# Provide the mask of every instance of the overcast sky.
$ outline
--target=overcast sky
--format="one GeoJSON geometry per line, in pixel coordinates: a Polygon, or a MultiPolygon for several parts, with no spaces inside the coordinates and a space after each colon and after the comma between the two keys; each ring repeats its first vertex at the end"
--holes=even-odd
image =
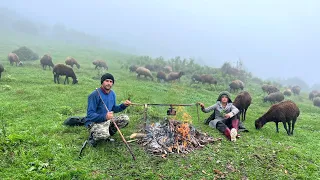
{"type": "Polygon", "coordinates": [[[70,0],[34,0],[30,1],[22,0],[13,0],[7,1],[1,0],[0,7],[7,7],[31,19],[46,22],[51,25],[58,22],[64,24],[68,27],[100,36],[127,46],[133,47],[138,53],[153,56],[163,56],[168,58],[176,56],[200,58],[208,64],[218,67],[225,61],[236,62],[240,57],[249,71],[262,78],[273,77],[281,77],[285,78],[296,76],[301,78],[309,84],[320,83],[318,73],[320,67],[318,50],[320,46],[320,0],[314,0],[218,0],[132,0],[92,0],[88,1],[70,0]]]}

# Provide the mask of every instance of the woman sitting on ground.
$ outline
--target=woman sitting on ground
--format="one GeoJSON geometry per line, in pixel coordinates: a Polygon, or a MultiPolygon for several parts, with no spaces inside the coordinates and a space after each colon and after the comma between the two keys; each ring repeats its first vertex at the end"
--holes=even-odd
{"type": "Polygon", "coordinates": [[[237,133],[239,125],[239,120],[236,115],[239,113],[239,110],[233,105],[228,92],[224,91],[220,93],[216,103],[213,105],[206,108],[205,107],[203,103],[199,102],[202,111],[206,113],[211,112],[209,111],[214,111],[215,114],[214,119],[209,119],[209,126],[217,129],[225,135],[228,139],[232,141],[236,141],[237,133]]]}

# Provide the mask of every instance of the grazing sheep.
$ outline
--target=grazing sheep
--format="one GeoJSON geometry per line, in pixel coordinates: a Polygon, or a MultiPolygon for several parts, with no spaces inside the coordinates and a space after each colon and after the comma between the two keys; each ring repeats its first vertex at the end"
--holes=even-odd
{"type": "Polygon", "coordinates": [[[66,65],[62,64],[56,64],[53,69],[54,78],[54,82],[55,84],[57,80],[58,84],[60,84],[59,79],[60,74],[62,76],[66,76],[64,83],[65,84],[66,84],[66,80],[69,85],[69,82],[68,77],[71,77],[73,80],[73,84],[79,83],[78,82],[78,81],[74,72],[72,68],[66,65]]]}
{"type": "Polygon", "coordinates": [[[71,66],[73,69],[73,67],[75,64],[77,68],[80,69],[80,65],[78,63],[75,59],[71,57],[67,57],[65,61],[65,64],[71,66]]]}
{"type": "Polygon", "coordinates": [[[239,110],[239,116],[241,116],[241,119],[240,117],[238,118],[243,120],[241,121],[245,121],[246,117],[246,113],[248,108],[251,104],[252,99],[250,95],[247,91],[244,91],[242,92],[237,96],[233,102],[233,105],[237,107],[239,110]]]}
{"type": "Polygon", "coordinates": [[[291,96],[292,94],[292,93],[291,89],[287,89],[282,93],[286,96],[291,96]]]}
{"type": "Polygon", "coordinates": [[[276,92],[280,91],[279,90],[278,88],[272,85],[264,84],[266,85],[264,85],[261,87],[263,91],[263,92],[267,92],[268,94],[276,92]]]}
{"type": "Polygon", "coordinates": [[[180,78],[183,74],[184,76],[184,72],[180,71],[182,72],[173,72],[169,73],[167,77],[167,81],[172,81],[177,79],[180,80],[180,78]]]}
{"type": "Polygon", "coordinates": [[[46,67],[49,66],[49,70],[51,66],[53,69],[54,65],[52,61],[52,57],[50,55],[46,54],[40,59],[40,62],[44,70],[46,70],[46,67]]]}
{"type": "Polygon", "coordinates": [[[313,100],[313,105],[319,107],[320,107],[320,97],[315,97],[313,100]]]}
{"type": "Polygon", "coordinates": [[[139,66],[133,65],[132,64],[129,68],[130,72],[135,72],[138,67],[139,66]]]}
{"type": "Polygon", "coordinates": [[[159,83],[161,80],[166,81],[167,79],[166,74],[164,72],[160,71],[161,72],[158,72],[156,77],[157,77],[159,83]]]}
{"type": "Polygon", "coordinates": [[[202,84],[208,83],[209,84],[215,84],[216,85],[217,84],[217,80],[212,77],[212,76],[208,74],[205,74],[200,76],[202,84]]]}
{"type": "Polygon", "coordinates": [[[291,88],[291,92],[292,91],[294,95],[299,95],[301,90],[302,89],[298,86],[294,86],[291,88]]]}
{"type": "Polygon", "coordinates": [[[139,67],[136,69],[137,77],[138,78],[140,78],[140,75],[144,75],[146,77],[144,78],[150,77],[152,80],[153,82],[153,77],[150,70],[144,67],[139,67]]]}
{"type": "Polygon", "coordinates": [[[320,97],[320,93],[316,90],[313,90],[313,91],[309,93],[309,98],[312,102],[315,97],[320,97]]]}
{"type": "Polygon", "coordinates": [[[17,54],[13,53],[9,53],[8,56],[8,60],[9,60],[11,65],[13,66],[14,63],[16,63],[16,66],[21,66],[24,64],[19,60],[19,56],[18,58],[17,54]]]}
{"type": "Polygon", "coordinates": [[[234,92],[239,89],[243,90],[244,88],[244,83],[240,80],[235,80],[233,81],[229,84],[230,90],[231,93],[233,89],[234,92]]]}
{"type": "Polygon", "coordinates": [[[299,108],[297,106],[293,101],[287,100],[282,102],[272,105],[268,111],[265,114],[255,121],[255,125],[256,129],[261,129],[267,122],[271,122],[272,121],[276,123],[276,132],[279,132],[278,125],[279,122],[282,122],[286,131],[288,135],[293,135],[294,126],[298,116],[299,116],[300,112],[299,108]],[[289,129],[287,129],[287,128],[287,123],[289,127],[289,129]]]}
{"type": "Polygon", "coordinates": [[[165,66],[163,69],[165,73],[169,73],[172,72],[172,67],[170,66],[165,66]]]}
{"type": "Polygon", "coordinates": [[[2,64],[0,64],[0,78],[1,80],[1,75],[4,70],[4,68],[2,64]]]}
{"type": "Polygon", "coordinates": [[[192,75],[191,79],[191,83],[198,83],[202,81],[201,78],[201,76],[196,74],[195,74],[193,75],[192,75]]]}
{"type": "Polygon", "coordinates": [[[98,66],[99,67],[106,69],[104,70],[108,70],[108,67],[105,61],[101,60],[97,60],[93,61],[94,66],[95,64],[95,68],[96,70],[98,66]]]}
{"type": "Polygon", "coordinates": [[[146,67],[145,68],[150,70],[151,71],[155,71],[154,65],[148,64],[144,66],[146,67]]]}
{"type": "Polygon", "coordinates": [[[265,98],[264,96],[264,100],[263,98],[264,102],[267,102],[268,101],[272,103],[280,102],[285,99],[284,98],[284,97],[283,93],[279,92],[276,92],[268,94],[265,98]]]}

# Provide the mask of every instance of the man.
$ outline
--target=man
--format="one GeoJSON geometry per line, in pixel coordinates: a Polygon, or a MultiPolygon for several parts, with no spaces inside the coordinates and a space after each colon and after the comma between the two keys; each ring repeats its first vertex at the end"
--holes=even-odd
{"type": "Polygon", "coordinates": [[[130,107],[131,103],[128,99],[123,103],[119,105],[116,104],[116,96],[115,92],[111,89],[115,81],[113,75],[109,73],[105,73],[101,78],[101,86],[102,87],[98,88],[89,95],[88,100],[87,115],[86,117],[85,126],[89,129],[90,133],[89,142],[92,146],[96,146],[97,140],[104,140],[102,139],[113,141],[115,140],[108,138],[115,134],[117,130],[111,120],[112,119],[115,121],[119,128],[122,128],[128,125],[129,119],[127,115],[123,115],[116,118],[113,113],[117,113],[122,111],[126,109],[129,105],[130,107]]]}
{"type": "Polygon", "coordinates": [[[217,129],[225,135],[228,139],[232,141],[236,141],[237,133],[239,125],[239,120],[238,120],[236,115],[238,114],[239,110],[233,105],[228,92],[224,91],[222,92],[221,92],[215,104],[207,108],[205,108],[203,103],[200,102],[201,110],[206,113],[211,112],[209,111],[214,111],[214,119],[209,119],[209,126],[217,129]]]}

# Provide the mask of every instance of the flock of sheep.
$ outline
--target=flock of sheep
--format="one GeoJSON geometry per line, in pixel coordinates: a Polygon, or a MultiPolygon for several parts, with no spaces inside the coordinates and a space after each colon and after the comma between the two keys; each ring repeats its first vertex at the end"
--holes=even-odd
{"type": "MultiPolygon", "coordinates": [[[[59,76],[66,76],[65,79],[64,84],[68,83],[69,85],[69,77],[73,79],[73,84],[79,83],[78,82],[76,75],[73,70],[74,65],[79,69],[80,69],[80,65],[75,59],[71,57],[67,57],[66,61],[65,59],[65,64],[61,64],[61,63],[54,65],[51,55],[46,54],[40,59],[40,63],[43,69],[46,70],[47,66],[53,68],[54,82],[59,84],[60,83],[59,78],[60,80],[59,76]]],[[[16,65],[17,66],[23,66],[23,64],[21,60],[20,62],[18,55],[14,53],[9,53],[8,55],[8,59],[12,67],[15,63],[16,65]]],[[[95,70],[99,67],[108,70],[108,67],[105,61],[101,60],[97,60],[93,61],[93,65],[95,65],[95,70]]],[[[1,74],[4,70],[4,66],[0,64],[0,77],[1,79],[1,74]]]]}
{"type": "MultiPolygon", "coordinates": [[[[299,95],[301,90],[299,86],[295,86],[291,88],[286,89],[283,93],[276,87],[272,85],[263,85],[261,89],[269,94],[263,98],[264,102],[278,103],[277,104],[273,104],[267,112],[255,121],[255,125],[256,129],[262,128],[266,123],[271,121],[276,123],[276,131],[279,132],[278,127],[278,123],[282,122],[286,131],[288,135],[293,135],[294,126],[300,111],[296,104],[292,101],[288,100],[284,100],[284,96],[291,96],[292,94],[299,95]]],[[[182,75],[184,75],[184,72],[172,72],[172,68],[169,66],[162,67],[158,65],[149,65],[141,66],[131,65],[129,68],[130,72],[136,72],[139,79],[142,74],[146,78],[154,79],[152,75],[151,71],[157,72],[157,76],[158,81],[165,81],[167,82],[175,80],[179,80],[182,75]]],[[[250,94],[246,91],[242,91],[242,92],[238,94],[233,103],[239,110],[238,118],[244,122],[246,118],[246,114],[247,110],[251,104],[252,98],[250,94]]],[[[217,84],[217,80],[212,77],[212,75],[206,74],[200,75],[194,74],[191,78],[191,83],[200,83],[217,84]]],[[[229,92],[234,92],[244,89],[244,83],[240,80],[233,80],[229,85],[229,92]]],[[[316,94],[320,97],[320,93],[316,94]]]]}
{"type": "MultiPolygon", "coordinates": [[[[278,133],[278,123],[282,122],[286,130],[288,135],[292,135],[293,133],[295,122],[300,113],[299,109],[293,101],[288,100],[284,100],[284,96],[299,95],[301,90],[300,86],[295,86],[286,89],[283,93],[276,87],[272,85],[263,85],[261,89],[269,95],[264,97],[264,102],[269,102],[274,103],[266,113],[255,121],[256,128],[259,129],[268,122],[272,121],[276,123],[276,129],[278,133]]],[[[69,76],[73,79],[73,84],[79,83],[73,69],[74,65],[80,70],[80,65],[73,57],[69,57],[65,60],[65,64],[53,64],[51,55],[46,54],[39,60],[44,70],[45,70],[47,66],[53,68],[54,82],[59,84],[59,76],[66,76],[64,84],[69,83],[69,76]]],[[[162,81],[169,82],[175,80],[179,80],[184,74],[184,72],[173,72],[172,67],[168,66],[151,65],[141,66],[131,65],[129,68],[130,72],[136,72],[139,79],[141,75],[147,78],[154,79],[151,72],[156,70],[157,74],[156,76],[159,82],[162,81]]],[[[235,99],[233,103],[240,111],[238,116],[243,122],[246,118],[246,112],[250,105],[252,100],[250,94],[246,91],[242,91],[235,99]]],[[[194,74],[191,78],[191,83],[200,83],[217,84],[217,80],[212,77],[212,75],[206,74],[200,75],[194,74]]],[[[239,80],[234,80],[229,84],[230,92],[244,89],[244,83],[239,80]]],[[[9,53],[8,58],[11,65],[21,66],[23,65],[16,53],[9,53]]],[[[316,91],[312,91],[309,95],[309,99],[313,101],[314,105],[320,106],[320,92],[316,91]]],[[[92,62],[96,69],[100,67],[108,71],[108,67],[105,61],[97,60],[92,62]]],[[[0,64],[0,77],[1,79],[1,74],[4,70],[4,66],[0,64]]]]}

